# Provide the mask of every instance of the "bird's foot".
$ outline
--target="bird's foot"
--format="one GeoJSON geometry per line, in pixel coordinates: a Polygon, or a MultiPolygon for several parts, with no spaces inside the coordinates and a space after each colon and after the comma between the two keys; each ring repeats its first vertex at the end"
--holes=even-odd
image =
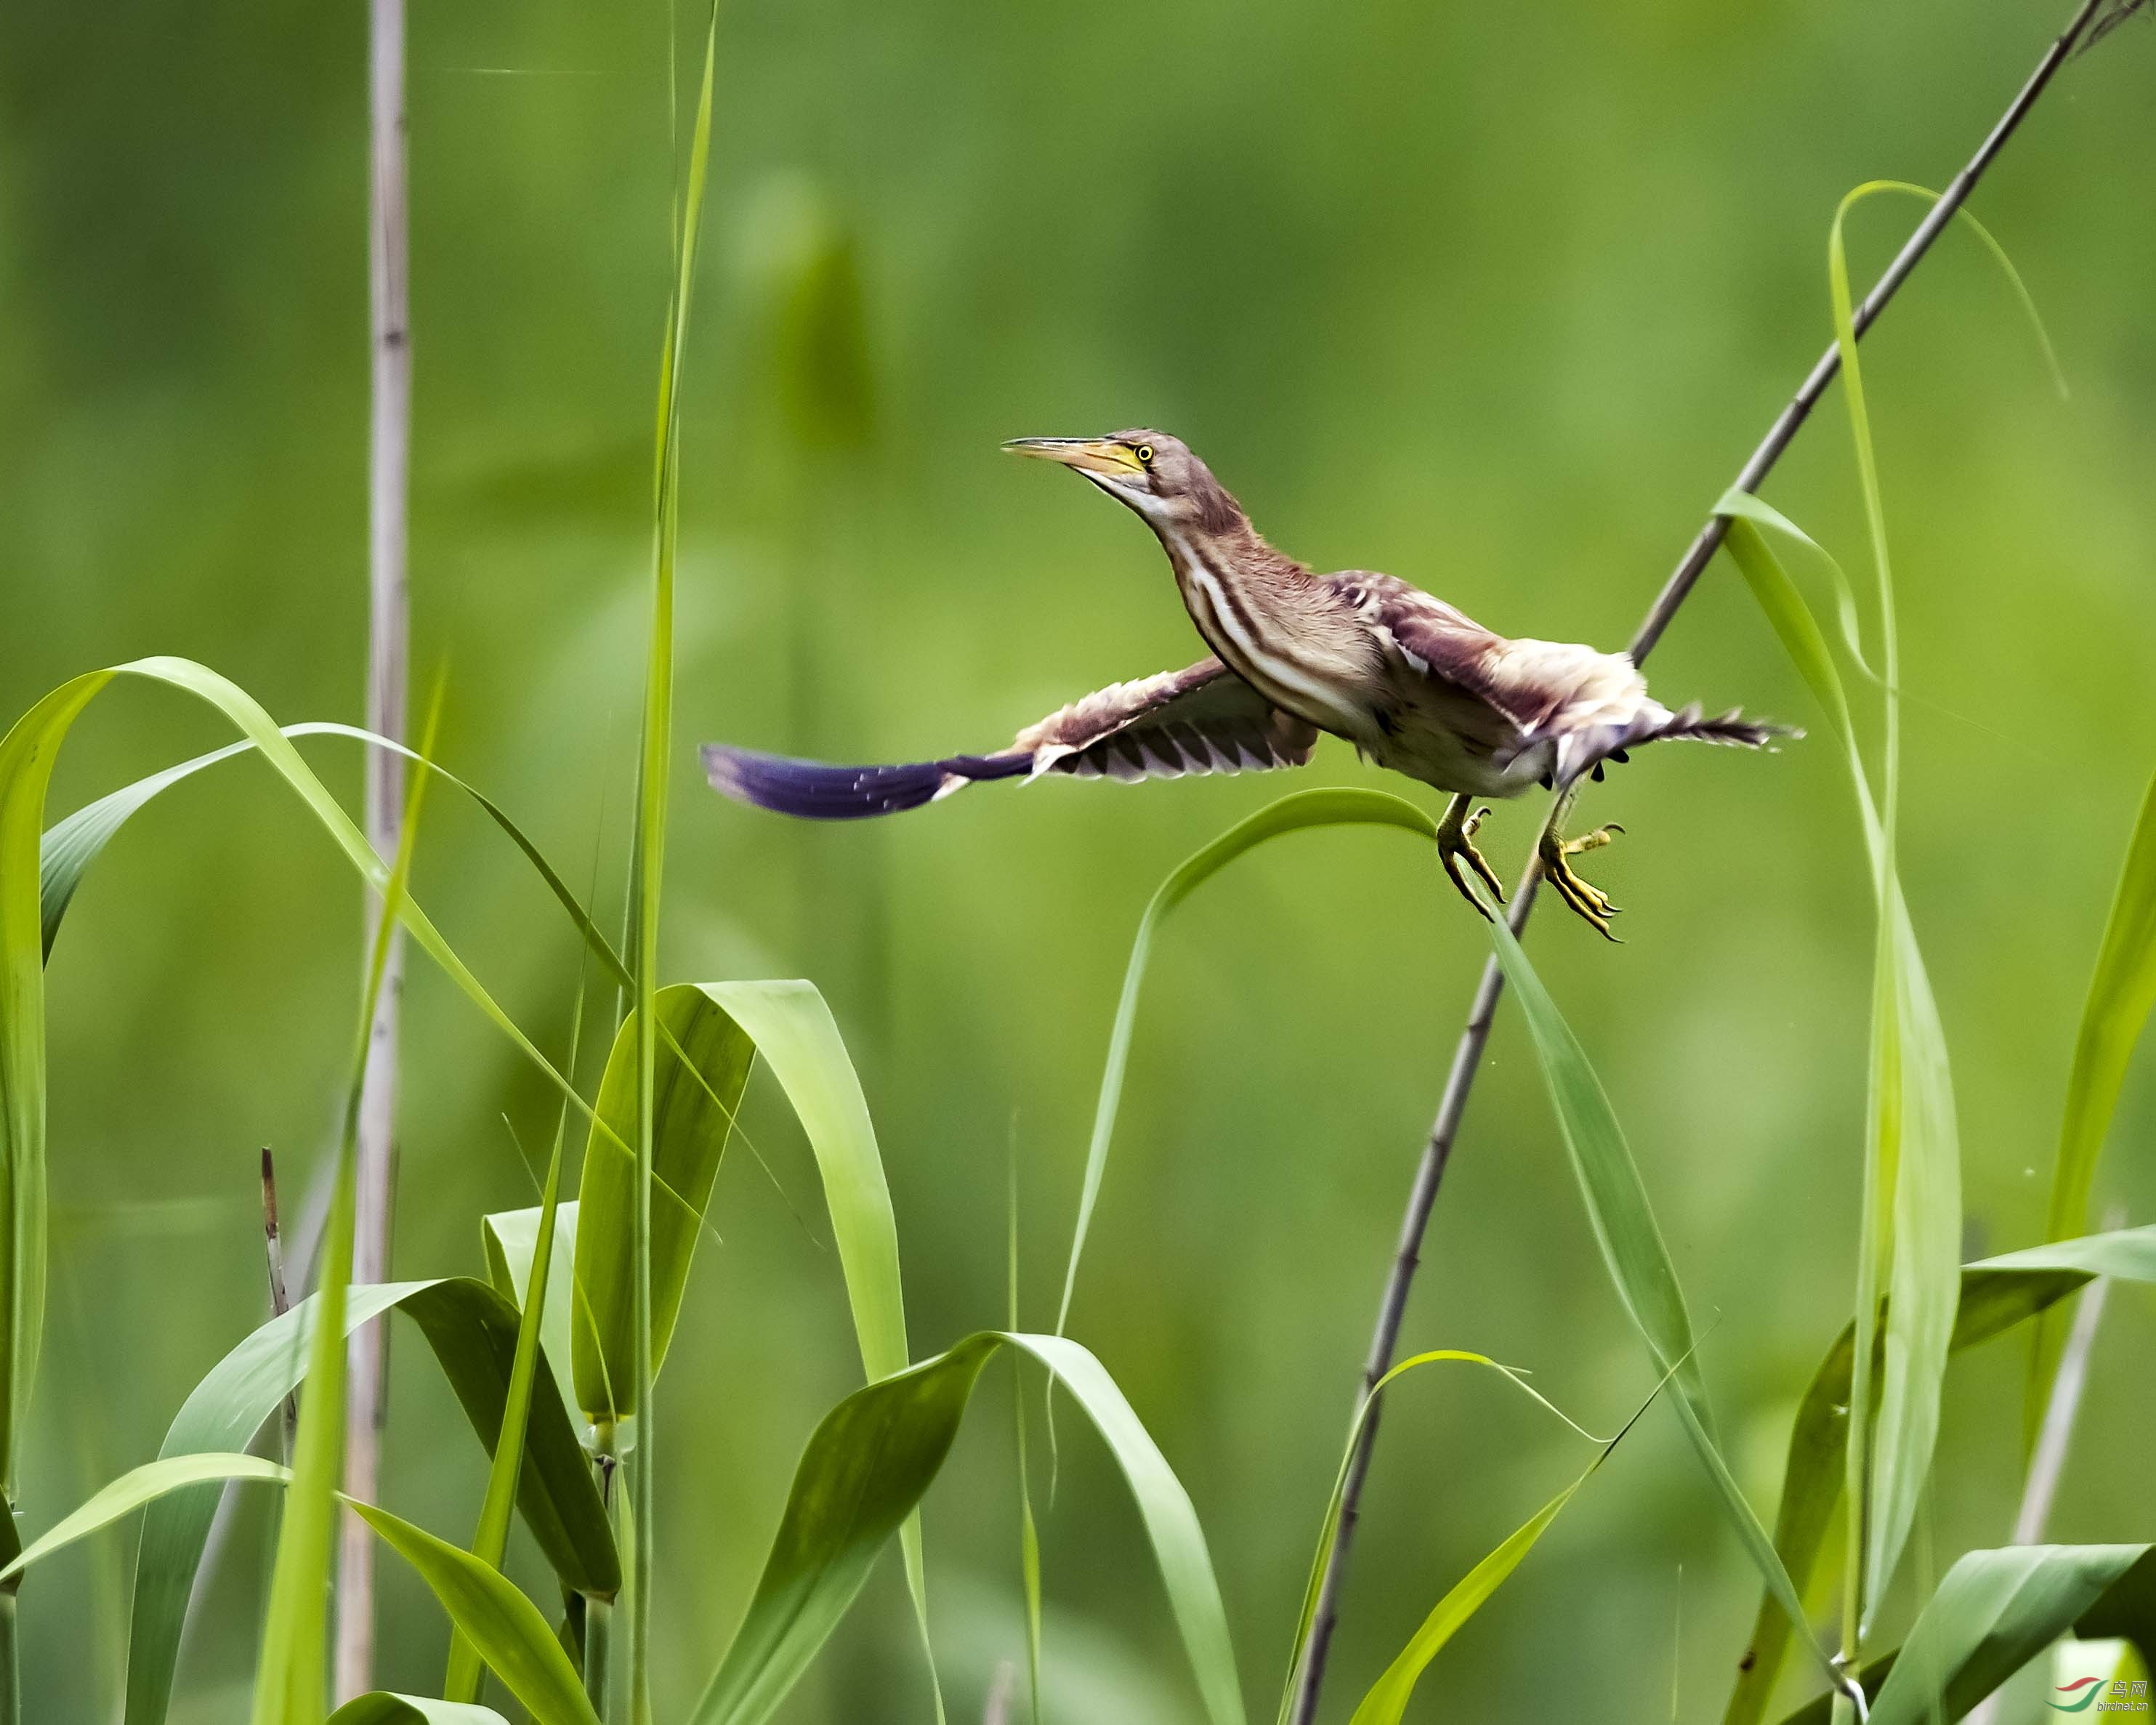
{"type": "Polygon", "coordinates": [[[1568,858],[1609,845],[1625,829],[1614,822],[1571,839],[1564,839],[1552,828],[1545,828],[1539,847],[1544,876],[1564,902],[1607,939],[1618,943],[1609,921],[1621,910],[1572,868],[1568,858]]]}
{"type": "Polygon", "coordinates": [[[1471,906],[1486,918],[1491,913],[1470,880],[1467,870],[1486,885],[1500,906],[1506,902],[1504,891],[1498,877],[1473,842],[1473,836],[1491,811],[1487,807],[1469,812],[1467,799],[1462,798],[1440,820],[1437,838],[1440,859],[1450,878],[1471,906]]]}

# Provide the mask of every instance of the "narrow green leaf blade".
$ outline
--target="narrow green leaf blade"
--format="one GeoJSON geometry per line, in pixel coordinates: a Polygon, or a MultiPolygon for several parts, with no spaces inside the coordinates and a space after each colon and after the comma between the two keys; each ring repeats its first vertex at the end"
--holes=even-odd
{"type": "Polygon", "coordinates": [[[1825,1656],[1810,1640],[1801,1598],[1720,1451],[1686,1309],[1670,1255],[1613,1108],[1584,1050],[1502,916],[1489,923],[1498,958],[1525,1018],[1602,1255],[1623,1303],[1661,1370],[1675,1378],[1678,1416],[1733,1528],[1777,1601],[1825,1663],[1825,1656]]]}
{"type": "MultiPolygon", "coordinates": [[[[654,1074],[651,1145],[654,1158],[650,1255],[651,1347],[654,1373],[665,1359],[718,1170],[756,1052],[755,1044],[737,1023],[691,984],[660,989],[654,1005],[663,1049],[654,1074]]],[[[637,1142],[639,1097],[638,1021],[634,1013],[620,1026],[603,1077],[581,1178],[573,1263],[575,1285],[590,1310],[572,1322],[570,1355],[579,1404],[588,1419],[623,1420],[635,1414],[636,1175],[634,1157],[624,1147],[637,1142]]]]}
{"type": "MultiPolygon", "coordinates": [[[[2063,1240],[2085,1230],[2094,1178],[2130,1060],[2156,1001],[2156,779],[2153,778],[2140,809],[2102,934],[2076,1040],[2046,1214],[2046,1239],[2063,1240]]],[[[2024,1404],[2025,1448],[2032,1445],[2050,1396],[2066,1330],[2056,1315],[2046,1315],[2034,1332],[2024,1404]]]]}
{"type": "MultiPolygon", "coordinates": [[[[2078,1291],[2097,1275],[2156,1285],[2156,1225],[2074,1239],[1979,1261],[1963,1267],[1952,1347],[1958,1352],[1989,1339],[2078,1291]]],[[[1855,1342],[1853,1326],[1845,1327],[1813,1376],[1792,1426],[1775,1534],[1776,1549],[1800,1591],[1809,1586],[1833,1515],[1843,1496],[1845,1449],[1855,1342]]],[[[1788,1620],[1771,1594],[1760,1601],[1746,1660],[1723,1717],[1725,1725],[1757,1725],[1763,1719],[1789,1645],[1788,1620]]]]}
{"type": "MultiPolygon", "coordinates": [[[[346,1333],[386,1312],[402,1309],[418,1323],[482,1442],[491,1450],[498,1435],[514,1348],[516,1308],[486,1284],[459,1279],[354,1286],[345,1312],[346,1333]]],[[[187,1609],[219,1493],[208,1486],[177,1491],[151,1505],[146,1515],[134,1572],[125,1725],[162,1725],[170,1703],[176,1661],[187,1609]]],[[[520,1482],[518,1503],[543,1553],[567,1583],[605,1595],[619,1587],[620,1570],[604,1512],[576,1431],[549,1376],[540,1379],[526,1430],[530,1459],[520,1482]]],[[[240,1448],[305,1377],[305,1337],[316,1306],[311,1296],[246,1337],[199,1382],[172,1424],[160,1451],[166,1457],[240,1448]]]]}
{"type": "Polygon", "coordinates": [[[857,1594],[878,1554],[919,1502],[947,1457],[982,1369],[1000,1346],[1018,1346],[1045,1365],[1084,1409],[1106,1440],[1136,1499],[1213,1725],[1243,1725],[1244,1717],[1224,1613],[1203,1536],[1187,1495],[1108,1374],[1085,1349],[1065,1338],[988,1331],[968,1337],[942,1355],[855,1391],[824,1418],[803,1454],[779,1529],[745,1618],[691,1717],[692,1725],[761,1725],[780,1704],[857,1594]]]}
{"type": "Polygon", "coordinates": [[[1599,1466],[1599,1460],[1481,1560],[1440,1600],[1357,1707],[1350,1725],[1399,1725],[1422,1672],[1441,1648],[1507,1579],[1599,1466]]]}
{"type": "MultiPolygon", "coordinates": [[[[1870,1725],[1926,1725],[1962,1719],[1982,1700],[2071,1628],[2087,1635],[2107,1632],[2083,1626],[2105,1620],[2122,1596],[2146,1586],[2151,1546],[2139,1545],[2010,1547],[1969,1552],[1957,1561],[1920,1614],[1904,1646],[1866,1668],[1863,1683],[1873,1694],[1869,1712],[1870,1725]]],[[[1784,1725],[1827,1725],[1830,1712],[1824,1697],[1789,1717],[1784,1725]]]]}
{"type": "Polygon", "coordinates": [[[599,1725],[578,1676],[538,1607],[495,1569],[464,1550],[377,1507],[347,1501],[350,1508],[416,1569],[459,1630],[477,1648],[490,1667],[540,1725],[599,1725]]]}
{"type": "Polygon", "coordinates": [[[353,1698],[331,1714],[327,1725],[508,1725],[500,1714],[485,1707],[384,1692],[375,1692],[353,1698]]]}
{"type": "Polygon", "coordinates": [[[208,1453],[165,1457],[141,1466],[115,1480],[24,1548],[0,1573],[0,1584],[9,1582],[44,1558],[172,1492],[202,1483],[250,1480],[288,1482],[290,1471],[279,1464],[242,1453],[208,1453]]]}

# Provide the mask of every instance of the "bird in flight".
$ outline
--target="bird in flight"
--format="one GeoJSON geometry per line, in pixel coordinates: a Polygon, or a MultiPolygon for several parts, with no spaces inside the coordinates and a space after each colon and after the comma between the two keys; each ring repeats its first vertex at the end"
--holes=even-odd
{"type": "Polygon", "coordinates": [[[1609,939],[1615,905],[1576,872],[1569,860],[1624,830],[1613,824],[1567,840],[1557,829],[1577,781],[1645,742],[1680,739],[1758,748],[1789,731],[1729,714],[1706,719],[1696,704],[1675,713],[1650,697],[1632,659],[1581,645],[1499,636],[1428,593],[1391,576],[1358,569],[1321,575],[1272,547],[1201,459],[1174,436],[1141,428],[1101,439],[1024,439],[1004,444],[1010,452],[1065,465],[1137,514],[1160,539],[1191,620],[1211,651],[1193,665],[1092,692],[1026,728],[1004,750],[899,765],[837,766],[711,744],[701,753],[711,785],[733,799],[797,817],[834,820],[886,814],[937,800],[974,783],[1056,774],[1124,781],[1297,767],[1310,760],[1321,731],[1346,740],[1368,760],[1451,794],[1438,827],[1440,859],[1454,885],[1485,916],[1469,871],[1503,902],[1502,887],[1473,840],[1488,811],[1476,799],[1514,797],[1537,785],[1558,793],[1538,847],[1545,875],[1568,906],[1609,939]]]}

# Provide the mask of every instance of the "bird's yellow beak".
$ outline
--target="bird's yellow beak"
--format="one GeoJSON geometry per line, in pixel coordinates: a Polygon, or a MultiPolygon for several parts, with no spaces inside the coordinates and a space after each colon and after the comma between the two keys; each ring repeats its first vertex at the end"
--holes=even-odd
{"type": "Polygon", "coordinates": [[[1009,453],[1058,462],[1083,472],[1123,479],[1145,470],[1132,452],[1120,443],[1102,439],[1034,438],[1009,440],[1001,446],[1009,453]]]}

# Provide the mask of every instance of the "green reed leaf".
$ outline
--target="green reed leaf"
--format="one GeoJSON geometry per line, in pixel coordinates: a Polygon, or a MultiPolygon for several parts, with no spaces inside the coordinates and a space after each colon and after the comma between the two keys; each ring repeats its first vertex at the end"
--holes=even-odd
{"type": "Polygon", "coordinates": [[[917,1505],[947,1457],[983,1367],[1004,1346],[1022,1349],[1052,1373],[1100,1430],[1134,1496],[1212,1725],[1244,1725],[1245,1716],[1225,1617],[1208,1551],[1188,1496],[1109,1375],[1086,1349],[1063,1337],[986,1331],[968,1337],[942,1355],[857,1390],[826,1414],[805,1448],[777,1535],[746,1615],[690,1718],[691,1725],[760,1725],[779,1706],[859,1593],[883,1547],[917,1505]]]}
{"type": "MultiPolygon", "coordinates": [[[[1587,1440],[1599,1442],[1525,1382],[1525,1373],[1479,1353],[1453,1350],[1435,1350],[1419,1353],[1396,1363],[1380,1378],[1357,1409],[1321,1525],[1291,1651],[1278,1712],[1279,1725],[1287,1725],[1342,1511],[1348,1475],[1364,1430],[1383,1393],[1399,1377],[1427,1365],[1448,1363],[1474,1363],[1494,1370],[1587,1440]]],[[[1547,1512],[1553,1516],[1563,1500],[1547,1512]]],[[[1443,1638],[1429,1650],[1433,1655],[1443,1638]]],[[[1419,1672],[1427,1656],[1414,1669],[1419,1672]]]]}
{"type": "MultiPolygon", "coordinates": [[[[481,1442],[491,1452],[499,1442],[520,1321],[516,1305],[485,1282],[454,1279],[361,1286],[352,1288],[343,1320],[346,1335],[386,1312],[402,1311],[417,1324],[481,1442]]],[[[620,1586],[620,1567],[605,1515],[575,1427],[550,1373],[536,1376],[526,1434],[526,1464],[519,1478],[517,1504],[541,1550],[566,1585],[605,1597],[620,1586]]],[[[206,1486],[172,1491],[148,1508],[138,1548],[132,1595],[125,1725],[162,1725],[169,1708],[182,1629],[219,1494],[206,1486]]],[[[319,1296],[311,1296],[249,1334],[202,1378],[175,1418],[160,1450],[162,1457],[239,1449],[306,1377],[306,1337],[319,1296]]]]}
{"type": "MultiPolygon", "coordinates": [[[[45,1276],[45,935],[44,803],[54,761],[75,718],[116,677],[140,678],[182,691],[208,703],[233,723],[295,792],[366,882],[380,890],[389,873],[361,832],[258,703],[230,680],[190,660],[157,656],[84,675],[49,692],[0,738],[0,1485],[12,1480],[42,1331],[45,1276]]],[[[408,896],[397,911],[406,929],[484,1014],[581,1110],[574,1089],[517,1028],[408,896]]],[[[60,910],[96,848],[95,829],[88,822],[76,832],[85,854],[62,865],[72,873],[57,901],[60,910]]]]}
{"type": "MultiPolygon", "coordinates": [[[[2146,1544],[2014,1547],[1972,1551],[1956,1562],[1922,1610],[1903,1647],[1868,1665],[1861,1679],[1871,1697],[1870,1725],[1923,1725],[1962,1719],[2004,1682],[2071,1629],[2090,1639],[2114,1635],[2123,1618],[2146,1635],[2148,1596],[2156,1586],[2156,1548],[2146,1544]]],[[[1826,1725],[1830,1712],[1824,1697],[1788,1717],[1784,1725],[1826,1725]]]]}
{"type": "Polygon", "coordinates": [[[278,1463],[241,1453],[206,1453],[164,1457],[137,1467],[110,1482],[24,1548],[0,1573],[0,1584],[13,1580],[37,1562],[172,1492],[202,1484],[248,1480],[288,1483],[291,1471],[278,1463]]]}
{"type": "Polygon", "coordinates": [[[331,1714],[327,1725],[508,1725],[500,1714],[485,1707],[384,1692],[375,1692],[353,1698],[331,1714]]]}
{"type": "Polygon", "coordinates": [[[1720,1451],[1689,1317],[1668,1250],[1614,1112],[1585,1054],[1502,917],[1489,923],[1500,964],[1522,1011],[1602,1255],[1622,1301],[1661,1370],[1674,1376],[1679,1420],[1714,1486],[1725,1514],[1773,1594],[1825,1666],[1828,1656],[1811,1640],[1800,1596],[1720,1451]]]}
{"type": "MultiPolygon", "coordinates": [[[[1951,1346],[1957,1352],[1978,1344],[2049,1308],[2101,1276],[2156,1284],[2156,1226],[2085,1236],[1986,1260],[1963,1267],[1951,1346]]],[[[1800,1591],[1810,1585],[1835,1511],[1843,1499],[1850,1396],[1856,1343],[1854,1326],[1846,1327],[1817,1369],[1799,1404],[1789,1444],[1775,1534],[1776,1549],[1800,1591]]],[[[1786,1655],[1789,1625],[1775,1597],[1761,1599],[1745,1661],[1723,1717],[1725,1725],[1758,1725],[1764,1717],[1786,1655]]]]}
{"type": "Polygon", "coordinates": [[[1421,1675],[1438,1652],[1515,1570],[1558,1516],[1608,1459],[1652,1403],[1652,1394],[1623,1428],[1605,1443],[1580,1476],[1482,1559],[1442,1598],[1358,1705],[1350,1725],[1399,1725],[1421,1675]]]}
{"type": "Polygon", "coordinates": [[[471,1641],[498,1678],[539,1725],[599,1725],[580,1678],[539,1609],[493,1566],[383,1509],[346,1499],[349,1507],[413,1568],[448,1613],[457,1631],[471,1641]]]}
{"type": "MultiPolygon", "coordinates": [[[[2063,1240],[2086,1229],[2096,1167],[2103,1148],[2131,1058],[2156,1002],[2156,779],[2152,779],[2138,817],[2106,923],[2077,1032],[2046,1218],[2046,1239],[2063,1240]]],[[[2058,1314],[2046,1314],[2033,1333],[2024,1405],[2024,1450],[2031,1447],[2048,1402],[2065,1337],[2065,1327],[2058,1314]]]]}
{"type": "MultiPolygon", "coordinates": [[[[550,1279],[559,1203],[560,1174],[567,1122],[564,1110],[557,1126],[542,1193],[540,1224],[530,1274],[529,1293],[521,1307],[500,1430],[515,1436],[495,1445],[482,1508],[472,1545],[473,1556],[498,1570],[501,1568],[526,1450],[523,1435],[529,1430],[547,1285],[550,1279]]],[[[480,1698],[480,1656],[468,1638],[454,1632],[443,1694],[451,1702],[475,1702],[480,1698]]],[[[581,988],[575,1014],[581,1024],[581,988]]],[[[570,1068],[575,1068],[573,1031],[570,1068]]]]}

